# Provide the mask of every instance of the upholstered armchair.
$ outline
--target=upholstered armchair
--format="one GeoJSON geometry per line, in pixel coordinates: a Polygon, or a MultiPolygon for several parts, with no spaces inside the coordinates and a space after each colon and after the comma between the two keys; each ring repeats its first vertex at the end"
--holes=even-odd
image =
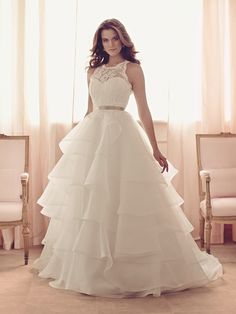
{"type": "Polygon", "coordinates": [[[6,249],[10,249],[13,241],[12,232],[12,228],[22,225],[22,229],[24,245],[24,262],[26,266],[28,264],[29,250],[29,234],[28,211],[28,188],[29,176],[28,172],[29,154],[29,136],[7,136],[0,133],[0,228],[2,232],[4,246],[6,249]]]}
{"type": "Polygon", "coordinates": [[[203,248],[205,242],[206,242],[206,251],[210,254],[212,223],[228,224],[232,224],[236,223],[236,134],[226,133],[221,133],[219,134],[196,134],[197,157],[198,163],[199,194],[200,198],[200,239],[201,247],[203,248]],[[206,241],[204,238],[204,233],[206,236],[206,241]]]}

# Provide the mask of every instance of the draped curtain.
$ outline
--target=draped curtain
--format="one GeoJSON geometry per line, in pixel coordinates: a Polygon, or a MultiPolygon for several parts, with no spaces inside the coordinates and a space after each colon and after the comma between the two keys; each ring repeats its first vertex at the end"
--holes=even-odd
{"type": "MultiPolygon", "coordinates": [[[[179,175],[175,180],[175,184],[177,189],[181,194],[185,201],[184,206],[184,210],[186,214],[195,227],[193,234],[197,238],[199,233],[198,223],[199,201],[198,196],[197,167],[195,137],[195,133],[205,133],[236,132],[236,100],[235,96],[236,78],[236,62],[235,58],[236,40],[236,4],[234,0],[203,0],[202,17],[202,41],[201,50],[202,56],[201,63],[196,65],[201,68],[200,87],[199,92],[195,93],[196,87],[190,91],[187,87],[186,94],[182,93],[183,96],[179,99],[180,90],[186,88],[185,83],[188,81],[182,78],[190,78],[197,73],[194,69],[182,76],[180,81],[175,81],[175,88],[171,91],[175,94],[171,97],[169,113],[168,131],[168,157],[179,170],[179,175]],[[197,109],[199,117],[194,120],[191,112],[197,109]]],[[[223,225],[218,224],[214,224],[212,238],[214,243],[222,243],[224,234],[223,225]]],[[[183,46],[176,49],[182,50],[182,55],[181,64],[184,64],[185,53],[188,53],[183,46]]],[[[233,239],[236,240],[235,226],[233,226],[233,239]]],[[[179,71],[175,71],[176,75],[185,69],[179,68],[179,71]]],[[[200,47],[196,47],[196,52],[199,48],[200,47]]]]}
{"type": "MultiPolygon", "coordinates": [[[[48,181],[47,177],[49,172],[60,157],[61,153],[58,147],[58,142],[72,128],[74,97],[75,48],[77,1],[15,0],[0,0],[0,122],[0,132],[9,135],[19,135],[24,134],[30,136],[30,166],[29,207],[31,234],[31,245],[40,245],[49,221],[40,214],[40,206],[35,203],[48,181]]],[[[21,227],[17,227],[14,231],[15,235],[14,248],[22,247],[21,227]]]]}
{"type": "MultiPolygon", "coordinates": [[[[236,133],[236,96],[235,92],[236,84],[236,62],[235,58],[236,48],[236,4],[234,0],[225,0],[209,1],[205,0],[203,10],[204,14],[203,25],[203,77],[202,81],[203,97],[202,107],[203,109],[201,129],[204,132],[212,133],[227,132],[236,133]]],[[[216,242],[223,242],[223,238],[224,234],[223,225],[215,225],[213,236],[216,242]]],[[[233,240],[236,241],[236,225],[233,224],[232,233],[233,240]]]]}
{"type": "MultiPolygon", "coordinates": [[[[18,0],[0,0],[0,132],[10,135],[25,134],[30,135],[30,207],[31,241],[34,246],[40,244],[49,223],[40,213],[40,207],[35,203],[47,183],[47,175],[61,155],[58,146],[60,139],[72,128],[78,104],[77,97],[80,91],[78,65],[78,61],[81,57],[78,47],[85,39],[78,35],[78,19],[81,0],[18,0]]],[[[195,228],[193,235],[198,237],[198,213],[199,209],[195,139],[195,132],[236,132],[235,82],[236,78],[236,61],[234,57],[236,48],[235,24],[236,18],[236,5],[234,0],[181,0],[177,1],[168,1],[170,8],[167,18],[169,25],[168,30],[164,26],[163,35],[159,40],[159,45],[167,48],[166,55],[162,53],[160,62],[166,70],[162,76],[166,83],[161,82],[161,75],[157,74],[159,84],[168,96],[168,117],[167,126],[168,130],[167,157],[179,171],[174,180],[174,185],[185,201],[183,209],[195,228]],[[195,20],[194,26],[190,26],[190,15],[195,20]],[[176,18],[177,9],[181,14],[176,18]]],[[[158,90],[158,86],[150,82],[156,82],[155,72],[158,73],[158,69],[147,65],[148,53],[153,56],[154,51],[148,50],[145,55],[144,70],[146,69],[147,85],[158,90]]],[[[21,248],[20,228],[15,228],[15,248],[21,248]]],[[[150,40],[155,39],[155,20],[153,20],[149,35],[150,40]]],[[[138,29],[140,23],[134,21],[133,33],[143,31],[142,26],[138,29]]],[[[166,1],[155,1],[160,11],[166,1]]],[[[126,18],[131,26],[130,13],[126,11],[126,18]]],[[[150,104],[151,111],[155,112],[154,104],[150,104]]],[[[83,112],[87,109],[84,103],[83,112]]],[[[154,120],[159,118],[154,115],[154,120]]]]}

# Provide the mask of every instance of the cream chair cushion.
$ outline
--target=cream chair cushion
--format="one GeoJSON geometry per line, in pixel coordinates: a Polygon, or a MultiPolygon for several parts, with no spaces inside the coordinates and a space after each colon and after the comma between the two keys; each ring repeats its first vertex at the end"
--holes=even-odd
{"type": "Polygon", "coordinates": [[[0,169],[0,179],[1,177],[0,184],[0,222],[7,222],[20,220],[22,217],[22,202],[20,198],[21,192],[20,170],[15,169],[0,169]]]}
{"type": "Polygon", "coordinates": [[[0,202],[0,220],[1,222],[14,221],[20,220],[22,217],[22,202],[0,202]]]}
{"type": "Polygon", "coordinates": [[[208,138],[207,136],[200,139],[201,152],[200,156],[202,169],[215,169],[232,168],[236,168],[236,138],[234,137],[217,136],[215,137],[209,136],[208,138]]]}
{"type": "Polygon", "coordinates": [[[22,219],[22,202],[20,198],[21,190],[20,174],[20,170],[16,169],[0,169],[0,179],[1,177],[0,184],[0,222],[15,221],[22,219]]]}
{"type": "Polygon", "coordinates": [[[11,201],[16,202],[20,201],[21,189],[21,184],[20,177],[21,171],[17,169],[0,169],[0,179],[1,177],[0,184],[0,202],[6,202],[11,201]]]}
{"type": "MultiPolygon", "coordinates": [[[[26,232],[28,233],[27,219],[23,221],[22,216],[23,204],[23,200],[21,200],[22,188],[21,180],[28,182],[28,176],[21,174],[28,171],[29,143],[29,136],[7,136],[0,134],[0,233],[2,234],[3,242],[3,248],[7,250],[11,249],[14,242],[14,248],[22,248],[24,239],[24,248],[25,264],[28,264],[28,251],[29,245],[28,234],[23,234],[23,238],[21,240],[22,224],[26,225],[26,232]]],[[[28,183],[27,182],[26,190],[28,197],[28,183]]],[[[24,206],[27,212],[27,202],[24,206]]]]}
{"type": "MultiPolygon", "coordinates": [[[[215,198],[211,199],[212,211],[213,216],[236,216],[236,197],[227,197],[225,198],[215,198]]],[[[205,200],[200,203],[200,207],[204,214],[206,214],[206,204],[205,200]]]]}
{"type": "MultiPolygon", "coordinates": [[[[210,175],[210,190],[211,198],[226,197],[236,197],[236,168],[227,168],[223,169],[208,169],[200,172],[204,182],[204,176],[208,174],[210,175]]],[[[205,192],[205,184],[203,181],[203,189],[205,192]]]]}

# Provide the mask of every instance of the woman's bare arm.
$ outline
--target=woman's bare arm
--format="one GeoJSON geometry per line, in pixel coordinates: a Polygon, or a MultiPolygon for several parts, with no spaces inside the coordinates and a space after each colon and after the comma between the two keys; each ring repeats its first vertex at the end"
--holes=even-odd
{"type": "Polygon", "coordinates": [[[168,164],[165,157],[161,153],[158,147],[157,142],[155,135],[152,117],[149,109],[146,96],[145,85],[145,80],[143,72],[141,66],[133,63],[129,63],[127,67],[127,74],[131,84],[132,84],[133,91],[137,105],[139,117],[143,125],[150,142],[153,149],[153,154],[155,158],[163,168],[163,171],[166,170],[168,171],[168,164]]]}
{"type": "MultiPolygon", "coordinates": [[[[84,117],[87,117],[85,116],[93,111],[93,105],[91,97],[88,91],[88,108],[86,113],[84,117]]],[[[89,89],[89,86],[90,78],[94,71],[94,69],[90,68],[87,71],[87,84],[89,89]]]]}

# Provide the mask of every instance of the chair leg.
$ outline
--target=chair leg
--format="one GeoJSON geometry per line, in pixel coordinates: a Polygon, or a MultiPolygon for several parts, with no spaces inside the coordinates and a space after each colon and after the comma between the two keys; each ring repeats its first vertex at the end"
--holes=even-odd
{"type": "Polygon", "coordinates": [[[205,223],[205,219],[200,213],[200,247],[203,248],[204,248],[204,235],[205,223]]]}
{"type": "Polygon", "coordinates": [[[206,228],[205,226],[206,230],[206,252],[210,254],[210,249],[211,235],[212,225],[210,220],[209,220],[207,221],[206,222],[206,228]]]}
{"type": "Polygon", "coordinates": [[[29,251],[29,235],[30,233],[29,228],[26,224],[25,227],[23,224],[23,231],[22,229],[24,244],[24,264],[27,265],[28,265],[29,251]]]}

